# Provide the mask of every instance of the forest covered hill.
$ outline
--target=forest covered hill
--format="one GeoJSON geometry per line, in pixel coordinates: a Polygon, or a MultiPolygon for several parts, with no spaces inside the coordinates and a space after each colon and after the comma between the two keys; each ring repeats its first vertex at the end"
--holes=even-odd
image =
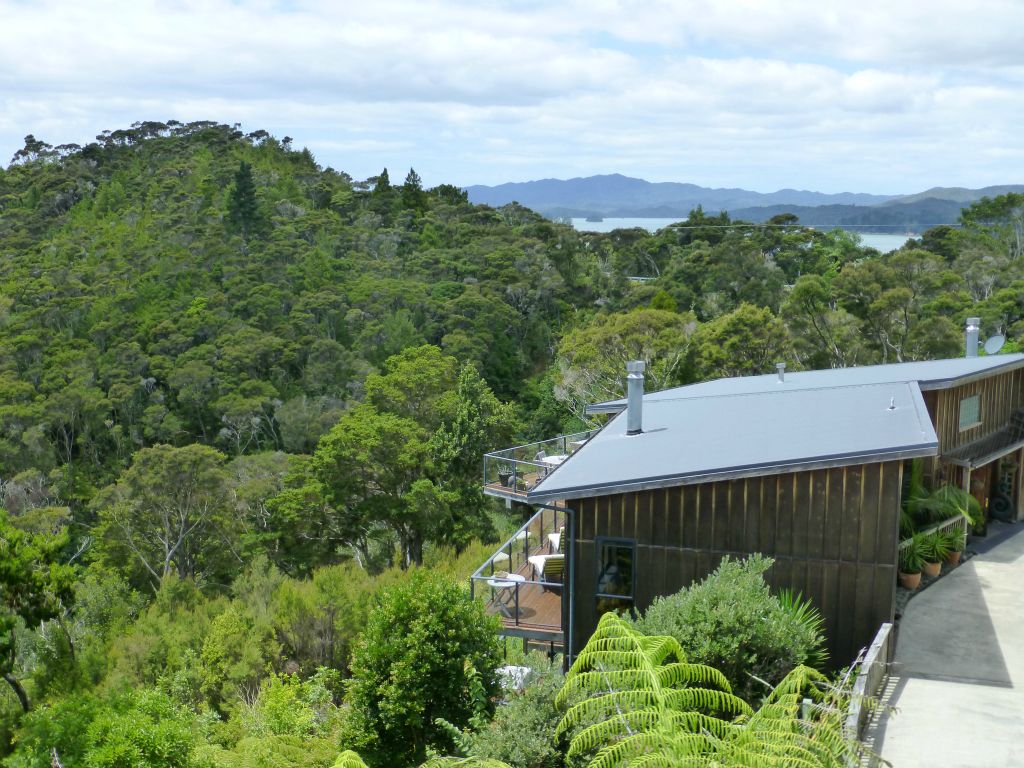
{"type": "MultiPolygon", "coordinates": [[[[0,757],[7,768],[49,767],[55,749],[65,765],[118,766],[117,754],[177,755],[133,764],[186,766],[331,765],[343,748],[359,748],[376,765],[403,766],[453,744],[424,699],[381,708],[369,680],[380,665],[364,633],[384,631],[404,600],[454,606],[443,620],[479,627],[474,608],[458,606],[464,580],[520,518],[480,494],[480,456],[485,451],[579,427],[586,403],[623,394],[625,360],[646,359],[650,390],[718,376],[765,372],[784,359],[794,370],[959,355],[965,317],[982,316],[983,334],[1007,333],[1015,350],[1024,331],[1024,196],[1008,193],[974,203],[961,214],[962,228],[936,227],[892,255],[865,249],[847,232],[818,232],[783,214],[765,226],[693,209],[686,228],[580,233],[519,205],[475,205],[454,185],[424,189],[415,171],[357,180],[261,130],[246,134],[230,125],[168,121],[105,132],[87,146],[52,145],[30,136],[0,177],[0,538],[6,551],[0,581],[0,757]]],[[[488,728],[472,705],[474,676],[459,654],[445,669],[452,705],[443,715],[460,728],[488,728]]],[[[380,653],[408,651],[382,640],[380,653]]]]}

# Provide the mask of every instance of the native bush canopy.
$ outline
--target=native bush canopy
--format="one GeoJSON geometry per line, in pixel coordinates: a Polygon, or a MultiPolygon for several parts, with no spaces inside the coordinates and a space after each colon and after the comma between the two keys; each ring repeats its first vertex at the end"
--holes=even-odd
{"type": "MultiPolygon", "coordinates": [[[[480,494],[480,455],[487,450],[580,428],[586,402],[623,395],[625,359],[645,358],[653,386],[673,386],[715,376],[761,372],[783,358],[792,370],[959,355],[964,318],[980,315],[984,334],[1005,333],[1017,350],[1024,327],[1019,196],[1001,196],[964,209],[959,227],[938,227],[890,255],[863,248],[853,234],[811,230],[789,216],[758,226],[696,209],[686,222],[652,233],[637,229],[585,234],[519,206],[473,206],[455,185],[425,186],[415,170],[361,180],[319,164],[289,139],[209,121],[167,121],[107,130],[86,145],[52,144],[31,135],[0,175],[0,639],[0,758],[5,766],[194,765],[225,766],[353,764],[352,748],[374,763],[407,764],[457,740],[438,723],[416,723],[407,744],[395,737],[382,692],[356,696],[353,674],[369,662],[356,651],[391,589],[410,588],[420,570],[464,580],[522,520],[480,494]]],[[[463,690],[451,693],[452,727],[477,748],[467,758],[531,764],[508,735],[518,728],[474,705],[477,675],[490,675],[488,664],[459,658],[463,690]]],[[[554,710],[550,703],[516,709],[536,745],[554,710]]],[[[554,742],[536,752],[536,766],[559,764],[567,745],[554,742]]],[[[744,677],[728,672],[740,692],[744,677]]]]}

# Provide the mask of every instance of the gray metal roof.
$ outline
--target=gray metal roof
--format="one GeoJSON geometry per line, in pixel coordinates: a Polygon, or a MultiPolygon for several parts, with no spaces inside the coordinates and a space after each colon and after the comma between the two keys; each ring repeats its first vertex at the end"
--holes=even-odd
{"type": "MultiPolygon", "coordinates": [[[[679,397],[658,397],[674,390],[644,397],[643,434],[627,436],[625,413],[615,416],[604,429],[571,456],[528,494],[528,501],[575,498],[805,469],[936,455],[938,442],[917,382],[860,383],[854,386],[800,386],[799,380],[791,387],[770,387],[766,377],[750,377],[765,382],[753,391],[728,392],[734,379],[717,382],[727,391],[679,397]]],[[[786,374],[787,383],[798,374],[786,374]]],[[[936,377],[946,369],[936,368],[936,377]]]]}
{"type": "MultiPolygon", "coordinates": [[[[968,358],[964,357],[949,359],[834,369],[786,372],[784,381],[780,382],[777,373],[754,376],[725,378],[645,394],[644,402],[722,395],[748,394],[902,382],[916,382],[923,391],[947,388],[970,382],[974,378],[990,375],[1001,369],[1010,370],[1024,366],[1024,354],[1007,354],[968,358]]],[[[587,413],[616,413],[625,408],[625,399],[595,404],[587,408],[587,413]]]]}

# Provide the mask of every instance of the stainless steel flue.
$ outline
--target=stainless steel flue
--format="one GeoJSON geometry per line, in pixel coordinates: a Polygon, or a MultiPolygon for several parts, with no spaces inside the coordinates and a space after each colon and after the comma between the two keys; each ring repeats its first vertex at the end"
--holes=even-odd
{"type": "Polygon", "coordinates": [[[643,430],[642,425],[643,421],[642,416],[644,388],[644,381],[645,361],[629,361],[627,365],[627,435],[633,435],[640,434],[643,430]]]}
{"type": "Polygon", "coordinates": [[[966,341],[966,349],[965,353],[966,357],[978,357],[978,350],[980,326],[980,318],[975,317],[967,318],[965,331],[966,341]]]}

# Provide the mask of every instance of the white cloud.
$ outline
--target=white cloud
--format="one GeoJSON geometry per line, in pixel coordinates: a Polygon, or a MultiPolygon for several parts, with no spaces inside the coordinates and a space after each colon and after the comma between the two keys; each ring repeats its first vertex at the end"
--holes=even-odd
{"type": "Polygon", "coordinates": [[[0,160],[12,155],[28,132],[56,143],[88,140],[102,129],[122,127],[141,119],[212,119],[290,135],[312,148],[322,162],[364,178],[387,164],[396,170],[415,165],[427,183],[474,183],[618,171],[651,179],[768,189],[786,186],[890,192],[913,191],[937,184],[977,185],[1023,181],[1024,58],[1019,43],[1024,4],[1005,0],[858,3],[796,0],[569,0],[560,3],[487,0],[380,0],[370,3],[197,0],[88,3],[0,0],[0,160]]]}

